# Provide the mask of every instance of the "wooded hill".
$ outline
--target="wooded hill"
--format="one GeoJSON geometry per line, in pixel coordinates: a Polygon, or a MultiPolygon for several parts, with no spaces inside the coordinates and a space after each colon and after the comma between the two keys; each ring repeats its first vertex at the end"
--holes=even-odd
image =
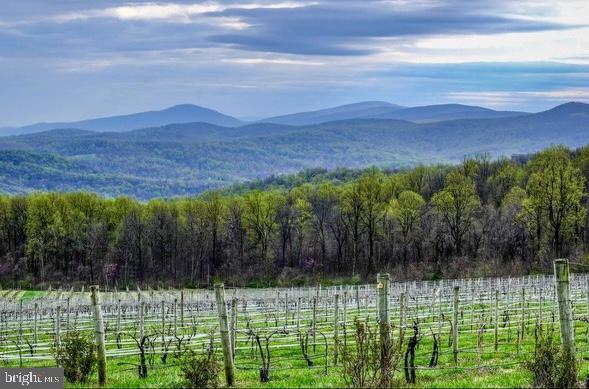
{"type": "Polygon", "coordinates": [[[0,196],[0,280],[5,284],[35,284],[85,282],[127,285],[161,282],[177,285],[210,284],[218,274],[229,284],[292,283],[316,282],[319,277],[354,277],[356,281],[377,271],[389,271],[397,278],[415,278],[462,277],[526,273],[551,269],[552,258],[564,256],[583,261],[589,242],[589,221],[587,217],[589,170],[589,147],[572,151],[562,147],[551,147],[530,158],[491,160],[485,157],[470,158],[455,166],[422,166],[395,173],[370,168],[354,178],[358,172],[308,172],[280,183],[280,179],[257,184],[276,188],[263,190],[242,188],[228,193],[210,192],[194,198],[149,201],[145,203],[126,197],[107,199],[91,193],[40,193],[23,196],[0,196]]]}
{"type": "Polygon", "coordinates": [[[362,168],[374,165],[385,168],[398,169],[422,164],[441,163],[460,163],[464,157],[487,153],[493,157],[535,152],[556,143],[575,148],[589,143],[589,105],[581,103],[568,103],[544,112],[486,119],[463,119],[421,123],[392,119],[352,119],[300,126],[266,123],[256,123],[238,127],[225,127],[201,122],[168,125],[124,132],[97,132],[75,129],[59,129],[33,134],[0,138],[0,191],[11,194],[26,193],[37,190],[60,191],[92,191],[107,196],[127,195],[142,199],[161,197],[195,195],[205,190],[224,187],[240,182],[315,168],[335,169],[339,167],[362,168]]]}

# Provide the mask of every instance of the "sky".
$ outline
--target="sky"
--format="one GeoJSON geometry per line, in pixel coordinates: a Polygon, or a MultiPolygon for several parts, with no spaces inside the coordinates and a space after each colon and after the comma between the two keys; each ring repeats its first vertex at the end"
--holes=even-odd
{"type": "Polygon", "coordinates": [[[202,105],[245,119],[316,109],[366,100],[381,100],[408,106],[454,102],[503,109],[539,111],[567,101],[589,101],[589,0],[244,0],[190,1],[38,0],[4,1],[0,2],[0,126],[17,126],[43,121],[69,121],[162,108],[183,103],[202,105]]]}

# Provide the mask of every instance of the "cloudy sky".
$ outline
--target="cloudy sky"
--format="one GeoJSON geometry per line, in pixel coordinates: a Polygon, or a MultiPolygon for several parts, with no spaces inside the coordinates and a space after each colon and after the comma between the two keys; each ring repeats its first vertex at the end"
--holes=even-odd
{"type": "Polygon", "coordinates": [[[365,100],[384,100],[403,105],[419,105],[452,102],[484,105],[497,108],[537,111],[570,100],[589,102],[589,0],[297,0],[140,1],[128,2],[109,0],[7,0],[0,3],[0,126],[19,125],[40,121],[70,120],[155,109],[181,103],[195,103],[244,118],[300,111],[365,100]]]}

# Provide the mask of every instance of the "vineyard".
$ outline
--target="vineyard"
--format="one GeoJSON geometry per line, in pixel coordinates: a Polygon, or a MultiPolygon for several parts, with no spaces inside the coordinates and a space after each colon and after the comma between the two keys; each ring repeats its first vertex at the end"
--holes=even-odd
{"type": "MultiPolygon", "coordinates": [[[[393,367],[395,384],[416,383],[420,386],[530,386],[530,377],[522,365],[534,355],[536,342],[541,334],[552,332],[560,339],[561,319],[554,276],[539,275],[518,278],[493,278],[391,283],[382,275],[376,283],[366,285],[261,289],[236,289],[217,286],[215,290],[173,290],[153,289],[130,291],[100,290],[93,293],[98,301],[92,301],[89,290],[51,290],[41,292],[10,290],[0,292],[0,358],[4,366],[55,366],[54,349],[69,331],[79,331],[93,337],[96,331],[103,333],[109,386],[178,386],[181,381],[179,369],[180,356],[187,348],[203,353],[212,349],[231,371],[236,386],[343,386],[349,384],[342,375],[346,359],[355,348],[356,321],[376,328],[378,321],[387,320],[390,324],[392,343],[402,352],[393,367]]],[[[589,350],[589,276],[572,273],[567,284],[573,339],[582,378],[589,366],[585,360],[589,350]]],[[[89,385],[96,386],[98,379],[95,374],[89,385]]]]}

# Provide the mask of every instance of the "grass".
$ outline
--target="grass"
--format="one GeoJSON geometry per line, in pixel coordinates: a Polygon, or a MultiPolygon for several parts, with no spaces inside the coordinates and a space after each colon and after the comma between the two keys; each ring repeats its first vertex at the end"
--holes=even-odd
{"type": "MultiPolygon", "coordinates": [[[[482,366],[509,364],[526,360],[534,350],[533,333],[526,334],[518,356],[515,344],[501,344],[497,353],[492,350],[492,332],[488,332],[484,338],[483,353],[467,352],[460,352],[458,367],[454,367],[446,336],[444,336],[439,363],[440,368],[427,369],[432,345],[431,336],[425,336],[421,339],[416,357],[417,375],[417,383],[412,386],[405,383],[401,364],[394,375],[394,387],[452,388],[475,387],[487,388],[491,387],[502,388],[529,387],[532,379],[531,374],[520,365],[502,367],[476,368],[482,366]]],[[[324,372],[324,347],[318,346],[317,352],[311,355],[315,363],[314,368],[307,368],[298,347],[271,349],[273,363],[270,370],[270,382],[262,384],[259,379],[259,370],[260,362],[256,349],[249,348],[249,343],[242,342],[236,360],[236,387],[254,387],[281,388],[304,387],[344,387],[346,383],[342,376],[341,362],[338,367],[332,366],[331,355],[327,376],[324,372]]],[[[149,369],[147,378],[143,379],[138,377],[136,365],[139,360],[138,356],[108,359],[108,386],[119,388],[135,388],[139,387],[170,388],[182,387],[183,380],[178,358],[171,353],[167,364],[162,364],[156,353],[154,367],[149,369]]],[[[464,349],[476,348],[478,336],[461,334],[460,347],[464,349]]],[[[98,380],[95,372],[89,383],[84,385],[67,383],[66,387],[79,388],[96,386],[98,380]]],[[[582,360],[579,377],[585,377],[589,372],[589,364],[582,360]]],[[[587,343],[585,338],[577,335],[578,349],[587,350],[587,343]]],[[[578,324],[578,335],[585,330],[578,324]]],[[[50,361],[34,365],[51,365],[50,361]]],[[[224,384],[224,374],[222,370],[220,378],[224,384]]],[[[218,349],[218,361],[221,363],[221,354],[218,349]]]]}
{"type": "MultiPolygon", "coordinates": [[[[432,331],[437,329],[436,313],[426,304],[420,305],[420,341],[416,350],[417,381],[415,385],[405,384],[401,363],[397,368],[394,377],[394,387],[457,388],[468,387],[497,388],[530,387],[533,377],[522,365],[533,356],[535,345],[535,319],[532,314],[538,306],[532,300],[528,308],[530,314],[518,351],[517,342],[517,329],[521,327],[518,307],[512,308],[509,323],[502,324],[503,316],[499,314],[499,348],[494,352],[494,330],[490,324],[479,337],[479,320],[482,316],[488,320],[492,309],[491,305],[473,301],[463,303],[459,327],[459,346],[458,365],[454,365],[449,340],[450,332],[446,316],[442,333],[438,367],[430,369],[428,365],[433,347],[432,331]],[[476,319],[471,320],[472,313],[476,319]]],[[[278,388],[307,387],[343,387],[347,384],[342,375],[342,365],[334,366],[333,359],[334,343],[331,338],[333,331],[333,309],[317,309],[318,331],[316,352],[312,352],[312,340],[309,336],[309,352],[315,366],[309,369],[303,358],[295,327],[291,321],[288,334],[274,334],[270,343],[271,364],[270,371],[270,383],[260,383],[259,370],[261,363],[258,349],[244,333],[247,321],[261,337],[264,348],[264,337],[283,325],[283,314],[265,316],[252,307],[251,313],[240,314],[236,361],[236,386],[245,388],[254,387],[278,388]],[[321,332],[327,335],[328,367],[325,375],[325,345],[321,332]]],[[[119,388],[179,388],[184,384],[179,359],[171,350],[166,365],[160,359],[160,335],[154,338],[155,351],[153,365],[148,367],[148,378],[139,378],[136,366],[140,360],[138,355],[107,358],[108,386],[119,388]]],[[[583,380],[589,373],[589,362],[585,360],[589,351],[588,324],[578,320],[574,322],[579,368],[579,380],[583,380]]],[[[198,325],[198,334],[206,333],[217,325],[215,316],[202,317],[198,325]]],[[[108,350],[111,354],[117,351],[113,329],[113,317],[111,315],[107,333],[108,350]]],[[[357,310],[349,307],[346,329],[348,343],[352,345],[353,321],[357,310]]],[[[152,320],[146,323],[146,333],[156,333],[159,311],[157,307],[151,313],[152,320]]],[[[544,313],[544,332],[552,326],[558,338],[558,318],[553,325],[550,313],[544,313]]],[[[95,372],[87,384],[76,384],[66,383],[66,387],[79,388],[96,387],[98,380],[95,372]]],[[[366,318],[374,325],[375,307],[361,307],[361,317],[366,318]]],[[[132,341],[129,334],[135,331],[131,314],[131,320],[125,322],[123,341],[132,341]]],[[[24,366],[54,366],[54,361],[48,360],[26,360],[24,366]]],[[[49,321],[40,335],[40,341],[48,343],[53,340],[49,321]]],[[[301,328],[304,334],[309,330],[309,312],[307,308],[301,320],[301,328]]],[[[42,292],[27,292],[21,292],[18,297],[27,300],[43,296],[42,292]]],[[[394,327],[399,321],[398,313],[392,312],[393,338],[398,337],[399,329],[394,327]]],[[[84,327],[88,336],[92,336],[91,321],[77,323],[84,327]]],[[[198,349],[208,342],[206,337],[190,343],[198,349]]],[[[18,359],[4,360],[4,366],[18,367],[18,359]]],[[[221,364],[222,356],[216,330],[217,358],[221,364]]],[[[582,306],[576,306],[577,312],[586,312],[586,301],[583,296],[582,306]]],[[[553,304],[546,302],[543,308],[549,312],[555,309],[553,304]]],[[[405,345],[412,332],[411,327],[405,330],[405,345]]],[[[409,324],[416,311],[409,311],[407,319],[409,324]]],[[[181,332],[186,334],[191,331],[188,324],[181,332]]],[[[339,334],[342,341],[344,332],[340,326],[339,334]]],[[[221,370],[220,379],[224,384],[224,374],[221,370]]],[[[448,314],[449,306],[444,306],[444,312],[448,314]]],[[[133,349],[134,345],[126,345],[127,350],[133,349]]],[[[14,326],[10,336],[16,336],[14,326]]]]}

